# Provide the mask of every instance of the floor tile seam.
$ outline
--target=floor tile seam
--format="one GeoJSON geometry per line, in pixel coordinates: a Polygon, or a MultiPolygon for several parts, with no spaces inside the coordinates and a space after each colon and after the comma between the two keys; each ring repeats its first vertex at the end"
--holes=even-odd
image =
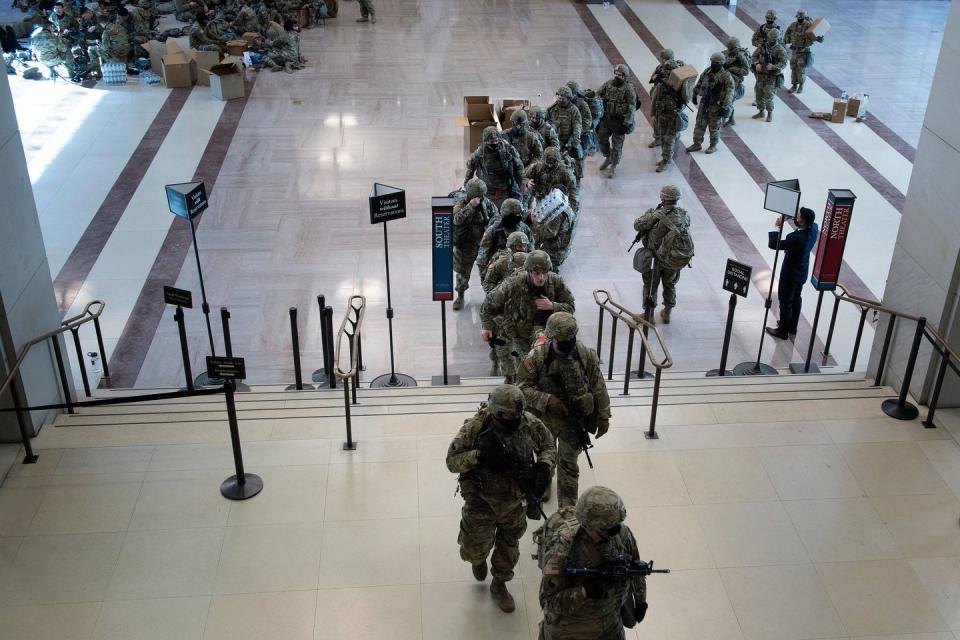
{"type": "MultiPolygon", "coordinates": [[[[766,264],[766,260],[755,247],[752,241],[702,170],[686,150],[682,146],[675,151],[674,162],[697,197],[714,226],[726,243],[731,254],[741,261],[756,264],[766,264]],[[717,206],[706,206],[713,202],[717,206]]],[[[612,64],[625,62],[623,56],[586,5],[575,4],[581,17],[600,48],[612,64]]],[[[646,28],[623,0],[615,0],[617,6],[626,21],[651,51],[658,48],[659,42],[646,28]],[[644,41],[645,33],[650,42],[644,41]]],[[[751,282],[760,294],[765,297],[768,285],[758,268],[752,275],[751,282]]],[[[812,329],[805,317],[800,318],[801,338],[807,342],[812,329]]],[[[649,101],[649,94],[635,77],[631,76],[631,80],[640,96],[649,101]]],[[[780,312],[771,308],[770,315],[776,319],[780,312]]],[[[823,346],[817,337],[817,343],[822,351],[823,346]]],[[[649,123],[652,119],[644,114],[649,123]]]]}
{"type": "MultiPolygon", "coordinates": [[[[867,118],[865,122],[869,128],[911,163],[915,162],[916,149],[888,126],[873,115],[867,118]]],[[[838,86],[831,81],[821,72],[817,68],[810,67],[807,71],[808,78],[812,79],[829,95],[838,99],[842,93],[838,86]]],[[[759,27],[759,23],[742,6],[737,6],[734,12],[735,16],[751,29],[755,31],[759,27]]]]}
{"type": "MultiPolygon", "coordinates": [[[[804,116],[803,111],[809,111],[797,97],[780,87],[775,94],[789,108],[843,160],[901,215],[905,201],[905,195],[851,145],[821,120],[815,120],[804,116]]],[[[677,0],[680,4],[723,45],[730,36],[691,0],[677,0]]],[[[734,130],[725,128],[721,133],[732,134],[734,130]]]]}

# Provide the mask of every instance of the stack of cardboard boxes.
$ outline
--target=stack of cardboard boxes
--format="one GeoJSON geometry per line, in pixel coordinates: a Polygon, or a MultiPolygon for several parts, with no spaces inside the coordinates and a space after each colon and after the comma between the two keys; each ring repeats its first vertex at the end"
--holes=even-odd
{"type": "Polygon", "coordinates": [[[203,86],[210,86],[212,95],[220,100],[228,100],[244,96],[242,67],[233,60],[221,60],[218,52],[212,51],[185,50],[177,39],[171,38],[164,43],[153,40],[141,45],[148,55],[151,62],[151,70],[163,78],[165,85],[169,88],[188,88],[194,85],[203,86]]]}
{"type": "Polygon", "coordinates": [[[483,129],[489,126],[495,126],[499,128],[494,107],[490,102],[489,96],[464,96],[464,116],[457,121],[464,129],[464,137],[465,151],[468,155],[474,151],[481,142],[483,129]]]}

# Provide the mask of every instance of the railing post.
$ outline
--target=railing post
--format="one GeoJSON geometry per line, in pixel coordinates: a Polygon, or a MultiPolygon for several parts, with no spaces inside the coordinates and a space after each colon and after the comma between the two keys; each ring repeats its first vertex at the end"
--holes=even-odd
{"type": "Polygon", "coordinates": [[[660,439],[656,431],[656,423],[662,370],[658,367],[655,370],[653,392],[649,430],[649,431],[645,433],[645,439],[660,439]]]}
{"type": "Polygon", "coordinates": [[[868,307],[862,307],[858,328],[856,336],[850,365],[848,371],[853,373],[857,359],[867,313],[869,309],[868,307]]]}
{"type": "Polygon", "coordinates": [[[599,307],[599,313],[597,335],[597,344],[596,351],[598,356],[598,360],[600,359],[602,344],[603,323],[604,317],[604,311],[603,307],[599,307]]]}
{"type": "Polygon", "coordinates": [[[38,457],[33,451],[28,430],[26,416],[17,389],[17,380],[12,380],[9,386],[18,425],[24,450],[24,457],[23,464],[33,464],[37,461],[38,457]]]}
{"type": "Polygon", "coordinates": [[[835,296],[833,310],[832,309],[831,317],[823,354],[825,358],[830,356],[830,350],[840,303],[840,298],[835,296]]]}
{"type": "MultiPolygon", "coordinates": [[[[811,330],[811,336],[804,364],[803,371],[805,373],[809,373],[816,336],[817,328],[824,294],[824,290],[820,290],[818,296],[814,320],[811,330]]],[[[819,367],[816,372],[819,372],[819,367]]]]}
{"type": "Polygon", "coordinates": [[[85,360],[79,336],[79,327],[74,327],[70,329],[72,335],[76,353],[77,355],[84,392],[86,397],[91,397],[91,392],[88,375],[86,369],[85,360]]]}
{"type": "Polygon", "coordinates": [[[630,325],[628,336],[628,343],[627,348],[624,387],[622,395],[626,396],[629,395],[629,390],[631,375],[631,370],[632,356],[635,334],[635,329],[630,325]]]}
{"type": "Polygon", "coordinates": [[[939,367],[935,385],[931,398],[928,404],[929,409],[926,418],[922,423],[925,428],[936,428],[934,421],[934,416],[936,411],[940,393],[946,370],[950,362],[950,353],[948,349],[944,348],[944,350],[941,354],[941,362],[939,367]]]}
{"type": "Polygon", "coordinates": [[[99,352],[101,357],[102,371],[102,378],[110,378],[108,359],[105,350],[101,328],[98,315],[93,320],[98,346],[99,352]]]}
{"type": "Polygon", "coordinates": [[[875,381],[873,386],[881,386],[886,362],[897,316],[893,315],[889,315],[889,320],[887,330],[882,348],[876,376],[875,381]]]}
{"type": "Polygon", "coordinates": [[[616,335],[618,320],[617,316],[612,316],[611,327],[611,334],[609,351],[608,370],[607,380],[612,380],[615,353],[616,339],[616,335]]]}
{"type": "MultiPolygon", "coordinates": [[[[649,324],[645,324],[642,329],[644,339],[641,345],[641,350],[639,364],[637,374],[640,379],[647,379],[649,376],[645,370],[647,354],[647,343],[646,339],[649,335],[649,324]]],[[[653,316],[654,303],[652,298],[648,297],[645,301],[644,316],[646,323],[650,323],[653,316]]]]}
{"type": "Polygon", "coordinates": [[[313,385],[304,385],[302,378],[298,325],[297,321],[298,311],[296,307],[289,307],[290,326],[294,364],[295,384],[287,387],[286,390],[296,390],[301,391],[305,389],[313,389],[313,385]]]}
{"type": "Polygon", "coordinates": [[[917,326],[907,363],[899,395],[896,400],[888,399],[882,403],[882,409],[889,416],[899,420],[911,420],[917,417],[919,413],[917,407],[906,401],[921,342],[923,338],[926,322],[926,317],[920,317],[917,321],[917,326]]]}
{"type": "Polygon", "coordinates": [[[74,414],[75,410],[73,406],[73,400],[71,395],[65,368],[61,349],[59,343],[59,335],[55,335],[51,337],[53,345],[56,363],[63,392],[64,403],[67,407],[68,414],[74,414]]]}

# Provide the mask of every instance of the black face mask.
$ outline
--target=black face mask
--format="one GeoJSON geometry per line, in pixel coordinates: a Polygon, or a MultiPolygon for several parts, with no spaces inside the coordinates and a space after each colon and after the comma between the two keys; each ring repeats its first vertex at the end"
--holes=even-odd
{"type": "Polygon", "coordinates": [[[554,169],[557,165],[557,161],[546,160],[545,162],[546,166],[550,169],[554,169]]]}
{"type": "Polygon", "coordinates": [[[519,428],[522,418],[521,414],[513,417],[495,416],[496,422],[505,429],[509,431],[514,431],[519,428]]]}
{"type": "Polygon", "coordinates": [[[722,67],[720,63],[712,62],[711,61],[710,69],[715,72],[721,70],[722,67]]]}
{"type": "Polygon", "coordinates": [[[489,142],[486,144],[486,148],[491,151],[496,151],[498,148],[498,143],[496,142],[489,142]]]}
{"type": "Polygon", "coordinates": [[[522,135],[526,127],[526,123],[516,123],[509,131],[516,137],[522,135]]]}
{"type": "Polygon", "coordinates": [[[555,342],[558,351],[563,354],[569,354],[575,349],[577,340],[575,339],[561,341],[560,339],[555,342]]]}
{"type": "Polygon", "coordinates": [[[515,227],[520,223],[520,217],[516,215],[510,215],[503,218],[503,225],[510,228],[515,227]]]}
{"type": "Polygon", "coordinates": [[[767,20],[766,22],[767,26],[771,27],[774,25],[774,21],[772,20],[767,20]]]}
{"type": "Polygon", "coordinates": [[[603,533],[604,538],[609,539],[614,537],[620,533],[622,526],[618,524],[605,530],[603,533]]]}

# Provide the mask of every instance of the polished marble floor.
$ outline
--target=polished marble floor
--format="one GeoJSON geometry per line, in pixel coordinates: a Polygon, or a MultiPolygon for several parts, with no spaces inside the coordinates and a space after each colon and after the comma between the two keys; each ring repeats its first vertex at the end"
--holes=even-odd
{"type": "MultiPolygon", "coordinates": [[[[212,186],[211,207],[199,223],[198,238],[210,304],[231,309],[234,352],[247,358],[251,381],[274,382],[292,379],[288,308],[299,307],[304,368],[310,372],[321,364],[316,295],[325,294],[339,321],[347,295],[362,292],[368,299],[364,352],[369,377],[389,368],[382,234],[367,223],[366,196],[374,180],[406,188],[409,218],[389,225],[397,370],[419,376],[440,373],[440,306],[430,301],[429,198],[452,190],[461,180],[464,160],[463,135],[456,122],[463,94],[550,102],[555,87],[572,78],[596,87],[609,76],[612,61],[625,60],[644,81],[662,45],[699,67],[727,33],[746,39],[765,8],[751,0],[734,11],[722,6],[695,7],[681,0],[619,0],[608,6],[553,0],[501,2],[424,0],[382,2],[378,25],[355,25],[348,2],[342,18],[303,33],[307,69],[294,75],[266,73],[248,77],[248,99],[225,104],[211,99],[207,88],[171,91],[153,86],[87,90],[48,83],[12,82],[51,266],[63,314],[76,312],[89,298],[102,297],[108,304],[104,326],[115,386],[170,386],[182,378],[175,325],[160,299],[164,283],[200,291],[186,227],[167,213],[161,185],[202,176],[212,186]]],[[[582,221],[573,256],[562,272],[576,295],[586,341],[596,340],[597,312],[590,293],[604,287],[628,307],[640,310],[639,284],[627,254],[633,218],[654,202],[663,183],[677,183],[693,219],[698,257],[680,280],[680,304],[664,334],[680,370],[700,370],[717,366],[728,297],[719,287],[726,258],[736,258],[754,266],[754,286],[738,307],[729,360],[733,363],[755,359],[773,256],[765,244],[772,217],[762,210],[762,186],[767,180],[799,177],[807,205],[820,212],[828,187],[847,186],[859,195],[842,280],[862,295],[881,296],[912,165],[911,161],[948,4],[937,0],[849,3],[821,0],[804,5],[834,23],[835,35],[818,48],[817,72],[800,98],[781,94],[773,124],[746,119],[752,90],[737,105],[741,118],[714,156],[679,154],[675,169],[656,175],[648,122],[642,121],[625,146],[625,160],[615,181],[597,173],[598,158],[587,160],[582,221]],[[875,125],[814,123],[805,113],[826,108],[836,87],[872,93],[875,125]],[[855,66],[848,63],[852,53],[874,51],[855,66]]],[[[481,299],[475,275],[465,311],[448,313],[450,371],[470,375],[485,374],[489,365],[476,314],[481,299]]],[[[763,359],[779,367],[801,359],[809,342],[815,298],[809,292],[798,343],[766,344],[763,359]]],[[[847,365],[858,314],[842,309],[832,355],[847,365]]],[[[200,370],[208,348],[202,315],[195,308],[187,317],[194,370],[200,370]]],[[[793,11],[780,1],[773,3],[787,19],[793,11]]],[[[624,362],[625,340],[619,340],[617,362],[624,362]]],[[[826,335],[821,322],[817,354],[826,335]]]]}

